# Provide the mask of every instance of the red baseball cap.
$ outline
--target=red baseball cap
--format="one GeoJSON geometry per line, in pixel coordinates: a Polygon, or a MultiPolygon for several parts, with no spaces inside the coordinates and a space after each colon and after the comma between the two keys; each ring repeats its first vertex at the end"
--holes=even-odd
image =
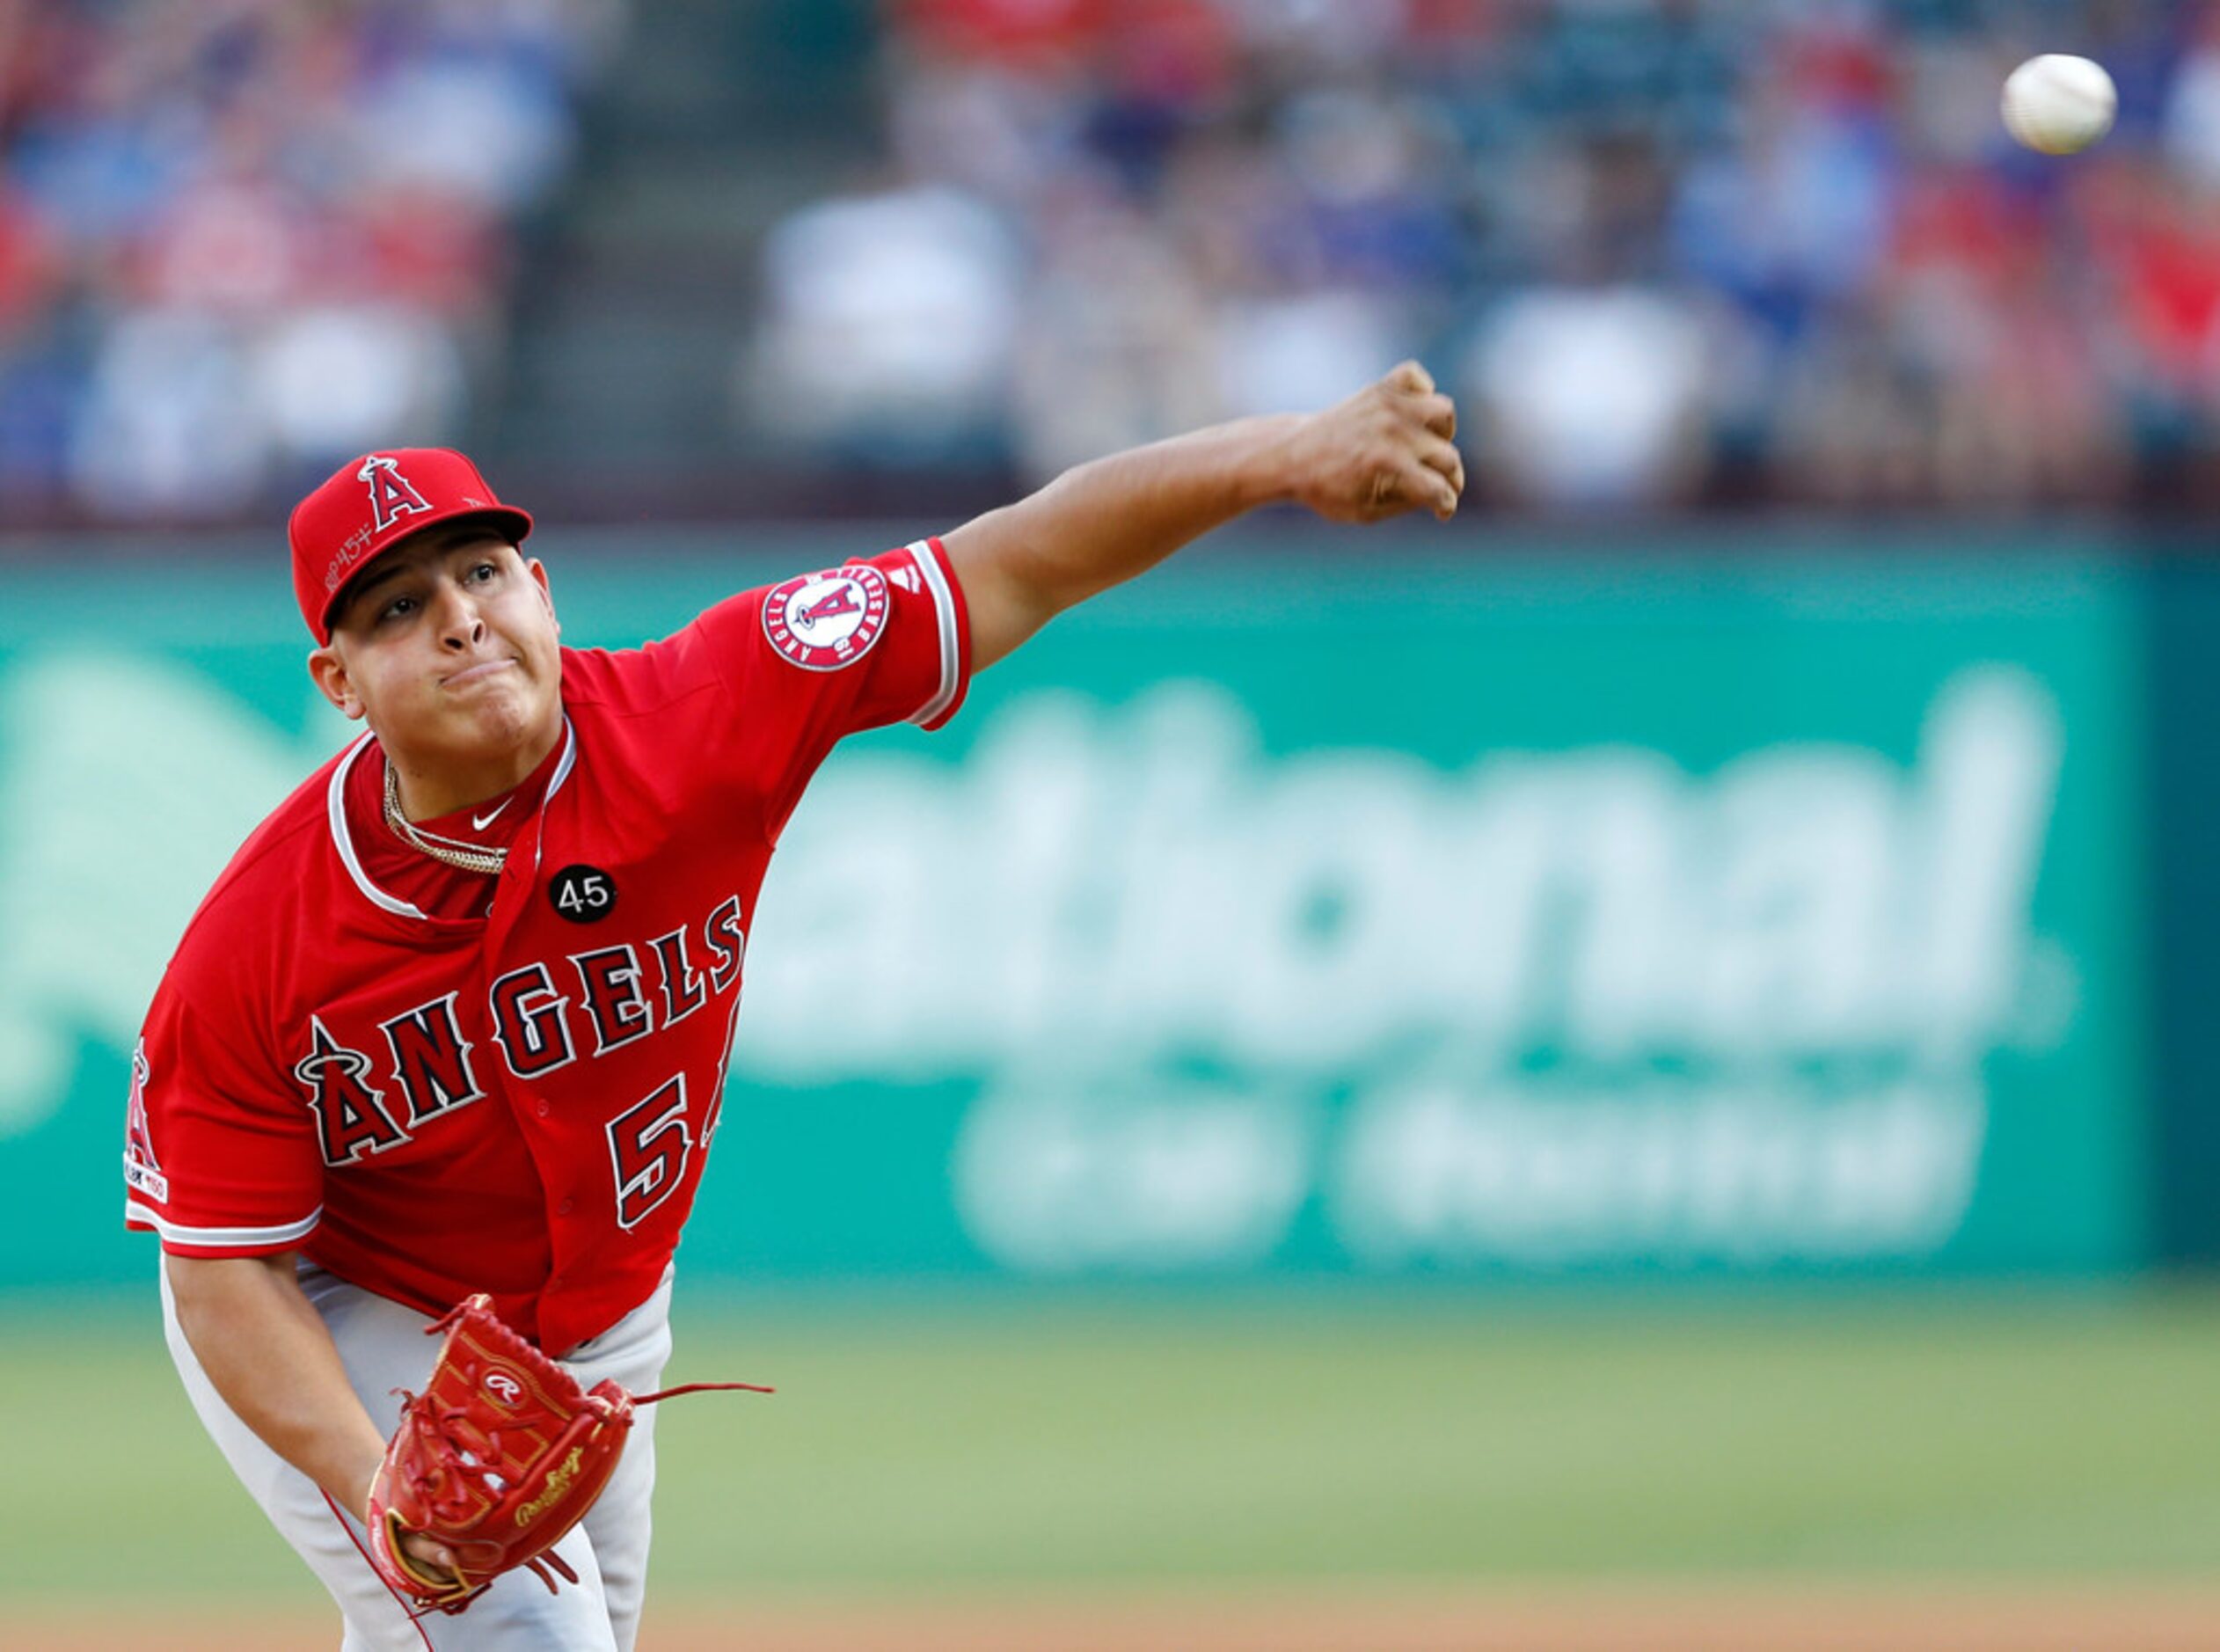
{"type": "Polygon", "coordinates": [[[330,644],[332,618],[348,585],[375,560],[405,539],[429,526],[465,516],[486,515],[491,527],[520,545],[534,526],[529,513],[500,501],[469,457],[447,449],[401,449],[368,454],[344,464],[296,507],[288,523],[294,583],[302,614],[319,644],[330,644]]]}

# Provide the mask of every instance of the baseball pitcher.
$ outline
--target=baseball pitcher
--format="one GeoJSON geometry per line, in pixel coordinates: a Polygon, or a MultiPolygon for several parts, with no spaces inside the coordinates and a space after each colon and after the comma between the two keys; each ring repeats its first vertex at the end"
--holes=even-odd
{"type": "Polygon", "coordinates": [[[533,524],[457,452],[405,449],[351,460],[296,508],[288,538],[315,684],[362,733],[281,804],[241,847],[193,917],[149,1011],[132,1071],[125,1158],[128,1224],[158,1235],[167,1341],[194,1405],[238,1477],[338,1603],[347,1652],[447,1648],[621,1652],[633,1646],[644,1595],[654,1471],[651,1396],[670,1349],[671,1261],[716,1132],[759,885],[803,786],[841,736],[903,720],[935,730],[958,713],[969,682],[1076,602],[1139,574],[1212,527],[1275,501],[1350,523],[1457,508],[1464,481],[1451,401],[1412,362],[1325,413],[1239,420],[1079,466],[1033,494],[944,535],[720,601],[670,637],[624,653],[564,648],[549,574],[522,550],[533,524]]]}

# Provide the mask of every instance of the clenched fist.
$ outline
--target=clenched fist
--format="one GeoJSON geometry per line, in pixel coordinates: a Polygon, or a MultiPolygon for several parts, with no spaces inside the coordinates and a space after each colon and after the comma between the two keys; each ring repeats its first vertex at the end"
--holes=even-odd
{"type": "Polygon", "coordinates": [[[1455,515],[1466,481],[1463,459],[1453,441],[1457,423],[1454,400],[1437,390],[1432,376],[1416,362],[1405,362],[1374,384],[1335,406],[1302,419],[1288,435],[1288,495],[1321,516],[1334,522],[1370,523],[1426,508],[1445,522],[1455,515]]]}

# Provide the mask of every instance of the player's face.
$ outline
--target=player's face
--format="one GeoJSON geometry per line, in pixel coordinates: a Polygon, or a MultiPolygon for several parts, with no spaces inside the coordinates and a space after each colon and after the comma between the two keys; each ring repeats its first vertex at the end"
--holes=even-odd
{"type": "Polygon", "coordinates": [[[504,769],[521,753],[537,760],[560,728],[559,629],[542,566],[479,525],[435,529],[387,553],[360,581],[336,618],[332,645],[310,654],[310,670],[329,699],[349,717],[365,720],[390,751],[406,753],[414,762],[467,769],[475,763],[504,769]]]}

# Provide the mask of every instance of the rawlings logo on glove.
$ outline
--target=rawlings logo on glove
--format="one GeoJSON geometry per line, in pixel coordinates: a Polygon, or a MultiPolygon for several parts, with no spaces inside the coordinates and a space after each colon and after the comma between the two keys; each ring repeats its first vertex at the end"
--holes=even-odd
{"type": "Polygon", "coordinates": [[[772,1391],[750,1384],[692,1384],[636,1398],[609,1379],[586,1391],[567,1371],[502,1323],[484,1294],[472,1296],[427,1330],[447,1334],[422,1394],[403,1393],[404,1413],[372,1485],[369,1499],[369,1555],[387,1584],[423,1607],[460,1612],[506,1570],[529,1566],[553,1591],[558,1575],[574,1584],[577,1575],[552,1549],[592,1506],[616,1467],[639,1406],[701,1389],[772,1391]],[[456,1562],[451,1576],[426,1569],[403,1546],[410,1534],[422,1534],[445,1546],[456,1562]]]}

